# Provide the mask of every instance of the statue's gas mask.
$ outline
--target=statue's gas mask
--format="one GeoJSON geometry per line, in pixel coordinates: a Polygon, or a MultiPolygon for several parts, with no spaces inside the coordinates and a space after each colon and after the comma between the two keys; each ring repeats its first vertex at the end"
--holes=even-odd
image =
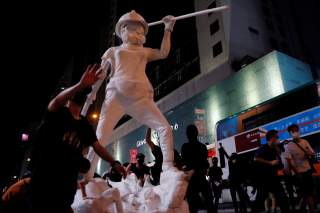
{"type": "Polygon", "coordinates": [[[139,45],[143,45],[145,42],[146,41],[144,28],[139,23],[131,22],[132,23],[127,23],[127,24],[122,26],[121,29],[121,38],[123,42],[123,43],[128,44],[139,45]]]}

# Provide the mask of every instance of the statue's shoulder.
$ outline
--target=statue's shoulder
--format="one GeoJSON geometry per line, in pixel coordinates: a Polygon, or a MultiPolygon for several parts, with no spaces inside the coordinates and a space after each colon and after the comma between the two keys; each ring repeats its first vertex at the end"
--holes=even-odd
{"type": "Polygon", "coordinates": [[[102,56],[102,58],[107,58],[111,57],[114,53],[114,51],[115,51],[117,47],[111,47],[107,49],[102,56]]]}

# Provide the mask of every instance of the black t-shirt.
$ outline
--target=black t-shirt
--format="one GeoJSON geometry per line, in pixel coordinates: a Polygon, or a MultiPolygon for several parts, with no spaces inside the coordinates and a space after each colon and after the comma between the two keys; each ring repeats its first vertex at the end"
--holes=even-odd
{"type": "Polygon", "coordinates": [[[34,151],[32,158],[33,162],[33,171],[32,184],[34,193],[36,197],[45,191],[48,195],[56,193],[60,195],[54,198],[62,200],[68,205],[71,205],[77,188],[77,179],[83,156],[83,150],[97,141],[95,132],[87,120],[83,118],[79,120],[74,119],[74,118],[67,107],[63,107],[56,112],[47,112],[37,134],[34,151]]]}
{"type": "Polygon", "coordinates": [[[222,177],[223,173],[221,168],[217,166],[218,167],[215,167],[213,166],[209,168],[208,174],[210,178],[211,181],[221,181],[222,179],[222,177]]]}
{"type": "Polygon", "coordinates": [[[201,171],[202,173],[207,171],[209,164],[207,160],[208,154],[207,147],[203,144],[197,141],[196,142],[192,142],[184,143],[182,147],[181,152],[182,158],[184,163],[187,167],[187,169],[194,169],[196,173],[197,172],[201,171]]]}
{"type": "Polygon", "coordinates": [[[162,167],[163,159],[163,157],[162,152],[160,147],[156,145],[154,145],[154,150],[153,148],[152,153],[155,158],[155,165],[153,166],[160,168],[162,167]]]}
{"type": "Polygon", "coordinates": [[[136,175],[138,179],[141,178],[143,178],[145,174],[150,174],[150,168],[148,166],[144,165],[141,166],[143,167],[138,168],[136,164],[132,164],[130,170],[136,175]]]}
{"type": "Polygon", "coordinates": [[[268,145],[268,144],[264,144],[266,145],[263,145],[256,151],[255,156],[263,159],[269,161],[275,160],[279,160],[280,161],[280,165],[273,166],[264,164],[258,162],[256,163],[257,171],[258,175],[265,177],[276,177],[277,175],[277,171],[281,166],[282,165],[281,160],[277,152],[276,148],[274,148],[268,145]]]}
{"type": "Polygon", "coordinates": [[[163,157],[162,152],[160,147],[156,145],[154,145],[154,150],[153,148],[152,153],[155,158],[155,164],[150,168],[151,178],[151,183],[154,185],[158,185],[160,182],[160,176],[162,169],[163,157]]]}
{"type": "Polygon", "coordinates": [[[181,170],[183,166],[183,162],[182,158],[179,153],[175,148],[174,151],[174,161],[175,167],[179,169],[180,170],[181,170]]]}
{"type": "Polygon", "coordinates": [[[110,172],[108,172],[106,176],[112,181],[115,182],[121,182],[122,176],[121,174],[117,172],[114,168],[111,168],[110,172]]]}
{"type": "Polygon", "coordinates": [[[240,164],[240,160],[238,159],[232,159],[234,160],[229,159],[228,161],[229,173],[228,179],[234,183],[239,183],[243,182],[245,178],[244,177],[245,173],[244,170],[245,167],[240,164]]]}

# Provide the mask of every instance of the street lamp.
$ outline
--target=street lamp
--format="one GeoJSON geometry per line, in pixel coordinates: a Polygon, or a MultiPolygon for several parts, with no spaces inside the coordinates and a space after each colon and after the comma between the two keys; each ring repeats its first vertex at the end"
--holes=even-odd
{"type": "Polygon", "coordinates": [[[95,120],[98,118],[98,114],[96,113],[92,113],[91,117],[94,121],[95,120]]]}

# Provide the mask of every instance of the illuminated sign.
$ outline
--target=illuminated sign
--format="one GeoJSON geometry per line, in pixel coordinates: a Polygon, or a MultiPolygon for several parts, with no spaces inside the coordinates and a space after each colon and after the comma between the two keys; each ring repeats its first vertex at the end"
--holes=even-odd
{"type": "MultiPolygon", "coordinates": [[[[274,129],[278,131],[279,131],[279,138],[282,142],[282,140],[290,139],[291,137],[287,131],[288,126],[292,124],[298,124],[300,128],[300,130],[301,136],[305,136],[319,132],[320,132],[320,106],[318,106],[302,112],[301,112],[285,118],[268,124],[261,127],[262,128],[268,131],[274,129]]],[[[265,145],[266,141],[265,137],[261,139],[261,143],[265,145]]]]}
{"type": "Polygon", "coordinates": [[[208,152],[208,158],[211,158],[216,156],[215,144],[209,144],[207,145],[206,145],[208,152]]]}
{"type": "Polygon", "coordinates": [[[175,131],[179,129],[179,127],[178,123],[173,124],[175,125],[171,125],[172,130],[174,130],[175,131]]]}
{"type": "Polygon", "coordinates": [[[145,139],[143,140],[138,140],[136,143],[136,147],[138,148],[144,145],[145,143],[146,145],[146,140],[145,139]]]}
{"type": "Polygon", "coordinates": [[[234,116],[234,117],[223,120],[218,122],[217,125],[217,131],[216,129],[217,135],[217,139],[218,141],[229,137],[234,135],[237,134],[238,128],[237,130],[238,120],[237,116],[234,116]]]}
{"type": "Polygon", "coordinates": [[[259,129],[255,129],[248,132],[246,132],[242,134],[236,135],[234,141],[235,139],[236,152],[239,153],[244,152],[255,149],[256,148],[260,146],[260,131],[259,129]]]}
{"type": "Polygon", "coordinates": [[[29,140],[29,135],[24,133],[23,133],[21,137],[21,140],[25,142],[29,140]]]}
{"type": "Polygon", "coordinates": [[[291,139],[291,137],[287,131],[288,126],[294,123],[299,125],[300,129],[301,136],[305,136],[313,134],[320,132],[320,106],[318,106],[302,112],[301,112],[271,123],[265,125],[258,128],[241,133],[237,135],[225,138],[219,141],[223,146],[227,152],[229,154],[234,152],[239,153],[243,153],[251,151],[258,148],[262,144],[266,143],[265,133],[270,130],[274,129],[279,131],[279,138],[281,141],[291,139]]]}
{"type": "MultiPolygon", "coordinates": [[[[159,133],[156,131],[152,130],[151,133],[151,140],[157,145],[159,145],[159,138],[160,140],[159,133]]],[[[136,141],[136,147],[138,148],[146,144],[146,140],[145,139],[141,139],[141,140],[136,141]]],[[[179,128],[179,124],[177,123],[172,124],[174,125],[170,125],[173,131],[177,131],[179,128]]]]}

